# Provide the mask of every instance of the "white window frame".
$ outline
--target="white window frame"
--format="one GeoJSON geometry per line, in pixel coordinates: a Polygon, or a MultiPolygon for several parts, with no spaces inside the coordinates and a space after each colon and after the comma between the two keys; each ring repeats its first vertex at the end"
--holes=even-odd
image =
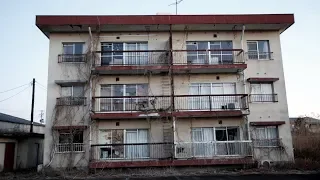
{"type": "Polygon", "coordinates": [[[247,42],[248,58],[250,60],[272,60],[271,57],[271,53],[269,40],[248,40],[247,42]],[[263,41],[267,42],[268,46],[268,48],[269,52],[260,52],[259,49],[259,43],[257,42],[262,41],[263,41]],[[250,50],[249,51],[248,44],[250,43],[255,43],[256,45],[257,50],[256,51],[250,50]],[[257,54],[257,58],[249,58],[250,52],[256,53],[257,54]],[[267,58],[260,58],[260,55],[265,55],[265,53],[267,58]]]}
{"type": "MultiPolygon", "coordinates": [[[[211,43],[219,43],[220,47],[220,49],[222,49],[222,42],[230,42],[232,45],[232,49],[233,47],[233,41],[231,40],[227,40],[223,41],[186,41],[186,50],[188,45],[195,45],[196,42],[197,50],[204,50],[198,48],[198,43],[202,42],[203,43],[207,43],[206,51],[196,51],[197,55],[196,54],[197,59],[199,59],[199,55],[203,55],[207,56],[208,60],[207,58],[209,64],[216,64],[223,63],[222,57],[226,55],[233,55],[232,53],[230,54],[223,54],[222,50],[221,52],[220,50],[220,54],[216,53],[218,54],[213,53],[210,51],[211,43]],[[216,63],[212,63],[213,61],[211,59],[211,55],[216,55],[220,56],[220,57],[221,62],[216,63]]],[[[190,55],[187,54],[187,56],[191,56],[190,55]]],[[[234,61],[234,57],[233,56],[233,61],[234,61]]],[[[203,63],[206,64],[206,62],[203,63]]],[[[196,56],[194,55],[193,55],[192,56],[196,56]]]]}
{"type": "Polygon", "coordinates": [[[82,87],[83,89],[83,95],[78,97],[84,97],[84,92],[85,94],[84,90],[85,92],[84,87],[85,86],[75,86],[71,85],[73,86],[62,86],[61,89],[61,97],[77,97],[75,96],[74,95],[74,87],[82,87]],[[71,96],[62,96],[62,92],[63,90],[62,89],[65,88],[71,88],[71,96]]]}
{"type": "MultiPolygon", "coordinates": [[[[112,94],[113,90],[113,86],[116,85],[123,85],[123,98],[118,98],[121,99],[123,102],[123,111],[110,111],[113,112],[121,112],[126,111],[126,105],[125,101],[126,102],[132,98],[126,98],[126,86],[133,86],[135,85],[136,87],[136,95],[138,91],[138,86],[141,85],[146,85],[146,88],[149,89],[149,84],[145,83],[141,83],[141,84],[101,84],[100,87],[100,95],[101,93],[102,88],[105,88],[109,86],[111,91],[111,97],[115,95],[112,94]]],[[[113,104],[113,100],[116,100],[113,98],[111,98],[111,104],[113,104]]],[[[144,96],[148,96],[148,91],[147,94],[144,96]]],[[[140,98],[136,98],[137,101],[140,98]]],[[[118,99],[117,97],[116,99],[118,99]]]]}
{"type": "MultiPolygon", "coordinates": [[[[275,96],[274,83],[272,82],[265,82],[261,83],[257,82],[254,82],[250,83],[250,97],[251,95],[263,97],[263,96],[268,95],[270,95],[273,100],[271,101],[256,101],[251,99],[255,99],[251,97],[250,98],[250,102],[253,103],[272,103],[277,102],[275,98],[276,98],[275,96]],[[270,94],[264,93],[261,92],[261,85],[263,84],[267,84],[271,86],[271,92],[270,94]],[[253,86],[251,85],[259,85],[260,87],[260,93],[258,94],[252,94],[252,92],[253,86]]],[[[260,98],[262,99],[264,98],[260,98]]]]}
{"type": "MultiPolygon", "coordinates": [[[[255,140],[279,140],[279,131],[278,126],[262,126],[264,127],[259,127],[255,128],[255,131],[254,132],[258,130],[260,130],[264,131],[264,137],[266,138],[262,139],[259,139],[255,137],[255,140]],[[276,139],[272,139],[270,138],[268,133],[268,129],[275,129],[276,131],[276,137],[277,137],[276,139]]],[[[259,145],[255,147],[277,147],[279,146],[274,146],[270,145],[272,146],[262,145],[264,146],[259,145]]],[[[256,134],[255,136],[257,136],[256,134]]]]}
{"type": "Polygon", "coordinates": [[[65,135],[69,138],[72,138],[68,140],[73,140],[72,135],[73,137],[73,133],[71,132],[58,132],[58,139],[59,143],[55,146],[57,153],[69,153],[73,152],[75,153],[84,152],[84,131],[82,130],[78,130],[82,135],[82,143],[76,143],[72,142],[66,143],[60,143],[60,137],[61,135],[65,135]],[[67,151],[60,151],[60,147],[64,147],[61,149],[69,149],[67,148],[71,149],[67,151]],[[74,150],[70,150],[72,149],[73,146],[73,149],[81,149],[80,151],[74,150]],[[75,145],[78,148],[74,148],[75,145]]]}
{"type": "MultiPolygon", "coordinates": [[[[99,129],[99,133],[98,137],[100,137],[101,130],[102,131],[110,131],[111,133],[110,132],[111,143],[99,142],[99,144],[106,144],[106,146],[100,146],[99,148],[99,152],[101,151],[100,148],[102,148],[111,147],[107,145],[114,144],[112,141],[113,136],[111,135],[113,134],[112,131],[115,130],[122,130],[123,132],[123,144],[127,144],[126,139],[126,135],[127,131],[129,131],[134,132],[132,131],[136,130],[136,132],[137,134],[139,130],[141,131],[142,130],[147,130],[148,135],[147,140],[148,142],[146,143],[150,143],[150,133],[149,129],[141,128],[143,129],[103,129],[99,129]]],[[[126,159],[126,150],[124,146],[123,147],[123,158],[101,158],[99,154],[99,159],[113,159],[117,160],[116,159],[120,160],[122,159],[126,159]]],[[[148,157],[142,157],[140,158],[139,156],[139,159],[150,158],[148,157]]],[[[136,143],[131,143],[134,144],[136,143]]],[[[138,139],[138,136],[137,137],[138,139]]],[[[149,155],[150,157],[150,154],[149,155]]]]}
{"type": "MultiPolygon", "coordinates": [[[[138,42],[101,42],[101,47],[105,46],[109,46],[113,47],[111,48],[112,50],[111,51],[114,51],[114,43],[122,43],[123,49],[123,51],[125,51],[127,50],[126,47],[127,44],[135,44],[136,46],[136,51],[138,48],[138,44],[145,44],[147,47],[147,51],[149,46],[147,41],[140,41],[142,42],[136,41],[138,42]],[[105,44],[110,44],[108,45],[103,45],[105,44]]],[[[109,65],[113,65],[114,63],[114,57],[120,56],[121,55],[115,55],[111,52],[111,55],[102,55],[102,52],[101,54],[101,58],[106,57],[111,57],[111,61],[109,65]]],[[[121,58],[122,56],[123,60],[122,65],[128,65],[129,64],[127,59],[126,57],[126,53],[131,53],[129,52],[124,52],[122,53],[121,58]]],[[[137,52],[135,57],[143,57],[145,56],[141,55],[141,51],[140,53],[137,52]]],[[[122,64],[114,64],[116,65],[120,65],[122,64]]],[[[145,55],[148,56],[148,54],[145,55]]],[[[136,64],[138,64],[137,61],[136,64]]],[[[101,49],[102,51],[102,48],[101,49]]]]}
{"type": "Polygon", "coordinates": [[[72,46],[73,47],[73,51],[72,54],[66,54],[69,55],[76,55],[75,52],[75,45],[78,44],[82,44],[82,54],[84,51],[84,44],[86,43],[82,42],[64,42],[62,43],[63,47],[63,54],[65,54],[64,49],[65,46],[72,46]]]}

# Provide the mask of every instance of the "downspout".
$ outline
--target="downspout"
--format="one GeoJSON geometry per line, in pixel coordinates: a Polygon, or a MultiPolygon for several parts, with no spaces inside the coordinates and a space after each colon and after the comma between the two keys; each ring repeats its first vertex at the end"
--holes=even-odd
{"type": "Polygon", "coordinates": [[[174,85],[173,68],[173,49],[172,30],[172,26],[170,23],[170,29],[169,33],[170,33],[169,37],[169,41],[170,57],[170,63],[169,68],[170,66],[169,72],[170,76],[171,94],[171,116],[173,124],[172,126],[173,132],[173,141],[174,159],[176,156],[176,150],[175,152],[176,144],[175,146],[176,140],[176,120],[174,116],[173,115],[174,110],[175,110],[174,93],[174,85]]]}

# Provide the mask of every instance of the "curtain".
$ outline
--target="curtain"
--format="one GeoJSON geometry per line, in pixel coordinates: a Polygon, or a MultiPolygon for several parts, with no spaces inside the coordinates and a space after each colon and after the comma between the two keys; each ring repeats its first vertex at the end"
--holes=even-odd
{"type": "Polygon", "coordinates": [[[210,108],[210,98],[209,100],[210,96],[209,96],[211,93],[211,84],[207,83],[203,83],[205,84],[200,84],[200,95],[209,95],[207,96],[201,96],[200,99],[201,104],[200,105],[200,109],[203,110],[209,110],[210,108]]]}
{"type": "MultiPolygon", "coordinates": [[[[148,64],[148,52],[139,52],[137,58],[137,63],[140,64],[148,64]]],[[[146,43],[137,43],[137,50],[148,50],[148,44],[146,43]]],[[[156,62],[151,62],[154,63],[156,62]]]]}
{"type": "MultiPolygon", "coordinates": [[[[148,130],[138,130],[138,140],[137,138],[138,143],[148,143],[148,130]]],[[[149,145],[139,145],[138,148],[138,154],[139,152],[138,156],[141,157],[149,157],[149,145]]]]}
{"type": "Polygon", "coordinates": [[[208,157],[212,157],[214,154],[214,145],[213,143],[214,139],[213,132],[213,128],[202,128],[203,132],[203,145],[202,149],[203,147],[203,152],[204,152],[203,156],[208,157]]]}
{"type": "MultiPolygon", "coordinates": [[[[125,64],[132,65],[137,64],[137,57],[136,59],[137,52],[125,52],[124,55],[126,60],[125,64]]],[[[129,51],[133,51],[137,50],[136,47],[136,43],[125,43],[125,50],[129,51]]]]}
{"type": "MultiPolygon", "coordinates": [[[[149,156],[149,149],[148,145],[126,145],[126,158],[130,159],[139,158],[145,158],[149,156]]],[[[139,130],[127,130],[126,133],[126,142],[127,144],[144,143],[148,143],[148,130],[143,130],[137,129],[139,130]]]]}
{"type": "MultiPolygon", "coordinates": [[[[190,110],[195,110],[200,109],[200,98],[198,97],[194,97],[190,96],[192,97],[188,97],[188,102],[189,106],[188,104],[190,110]]],[[[200,93],[199,84],[191,84],[191,86],[189,88],[189,94],[192,95],[199,95],[200,93]]]]}
{"type": "MultiPolygon", "coordinates": [[[[222,105],[223,106],[225,105],[224,101],[224,97],[222,96],[212,96],[212,108],[215,109],[222,109],[222,105]]],[[[223,84],[219,83],[220,84],[216,83],[218,84],[214,83],[216,84],[212,84],[212,94],[215,95],[215,94],[218,95],[224,94],[223,84]]]]}

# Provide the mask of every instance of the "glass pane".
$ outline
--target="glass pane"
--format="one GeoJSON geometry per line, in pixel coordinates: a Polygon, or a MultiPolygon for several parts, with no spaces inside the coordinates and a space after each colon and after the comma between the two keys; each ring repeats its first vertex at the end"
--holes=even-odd
{"type": "Polygon", "coordinates": [[[224,128],[218,129],[220,128],[216,128],[215,133],[216,137],[216,141],[227,141],[227,136],[226,129],[224,128]]]}
{"type": "Polygon", "coordinates": [[[258,41],[258,44],[259,52],[266,52],[264,53],[269,52],[269,45],[268,41],[258,41]]]}
{"type": "MultiPolygon", "coordinates": [[[[221,44],[222,49],[233,49],[232,41],[222,41],[221,44]]],[[[232,51],[222,51],[222,54],[232,54],[232,51]]]]}
{"type": "MultiPolygon", "coordinates": [[[[123,43],[113,43],[113,51],[123,51],[123,43]]],[[[123,54],[123,52],[114,52],[113,54],[115,55],[122,56],[123,54]]]]}
{"type": "Polygon", "coordinates": [[[126,85],[126,92],[125,96],[136,96],[137,94],[136,89],[136,85],[126,85]]]}
{"type": "Polygon", "coordinates": [[[233,55],[224,55],[226,54],[222,55],[222,62],[220,63],[227,64],[232,64],[233,62],[233,55]]]}
{"type": "Polygon", "coordinates": [[[101,65],[110,65],[112,62],[112,57],[111,56],[109,57],[102,57],[101,60],[101,65]]]}
{"type": "Polygon", "coordinates": [[[228,142],[229,141],[240,140],[239,133],[239,128],[235,127],[227,127],[228,142]]]}
{"type": "Polygon", "coordinates": [[[71,143],[71,134],[69,133],[60,133],[59,136],[59,143],[63,144],[64,143],[71,143]]]}
{"type": "Polygon", "coordinates": [[[268,139],[277,139],[278,137],[277,128],[275,127],[268,127],[267,130],[267,135],[268,139]]]}
{"type": "Polygon", "coordinates": [[[255,42],[248,42],[247,44],[248,48],[247,46],[248,50],[249,51],[257,51],[258,50],[257,47],[257,43],[255,42]]]}
{"type": "Polygon", "coordinates": [[[197,51],[198,47],[197,49],[197,43],[195,42],[191,42],[187,44],[187,50],[191,50],[189,51],[187,51],[188,56],[191,55],[196,55],[197,53],[196,49],[197,51]]]}
{"type": "Polygon", "coordinates": [[[112,85],[112,96],[124,96],[124,86],[122,85],[112,85]]]}
{"type": "Polygon", "coordinates": [[[148,85],[146,84],[138,84],[137,87],[137,96],[147,96],[148,94],[148,85]]]}
{"type": "Polygon", "coordinates": [[[74,86],[73,89],[73,96],[76,97],[83,97],[84,95],[84,87],[82,86],[74,86]]]}
{"type": "Polygon", "coordinates": [[[63,47],[63,54],[73,54],[73,45],[71,44],[64,44],[63,47]]]}
{"type": "MultiPolygon", "coordinates": [[[[200,50],[204,50],[208,49],[208,42],[198,42],[198,49],[200,50]]],[[[205,51],[203,52],[202,53],[202,54],[206,52],[205,51]]]]}
{"type": "Polygon", "coordinates": [[[194,130],[193,128],[192,133],[192,138],[193,142],[202,142],[202,134],[201,129],[199,130],[194,130]]]}
{"type": "Polygon", "coordinates": [[[101,96],[111,96],[111,86],[102,86],[101,89],[101,96]]]}
{"type": "Polygon", "coordinates": [[[81,43],[75,43],[75,50],[74,54],[83,54],[83,45],[85,44],[81,43]]]}
{"type": "Polygon", "coordinates": [[[64,97],[68,97],[72,96],[72,87],[61,87],[61,96],[64,97]]]}

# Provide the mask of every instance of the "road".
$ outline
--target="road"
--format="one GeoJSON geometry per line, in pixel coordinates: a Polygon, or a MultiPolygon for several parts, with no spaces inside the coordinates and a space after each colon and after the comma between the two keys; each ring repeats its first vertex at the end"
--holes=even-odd
{"type": "Polygon", "coordinates": [[[93,180],[320,180],[320,174],[283,174],[279,175],[275,174],[265,174],[267,175],[261,174],[256,174],[252,175],[220,175],[200,176],[181,176],[161,177],[140,178],[96,178],[93,180]]]}

